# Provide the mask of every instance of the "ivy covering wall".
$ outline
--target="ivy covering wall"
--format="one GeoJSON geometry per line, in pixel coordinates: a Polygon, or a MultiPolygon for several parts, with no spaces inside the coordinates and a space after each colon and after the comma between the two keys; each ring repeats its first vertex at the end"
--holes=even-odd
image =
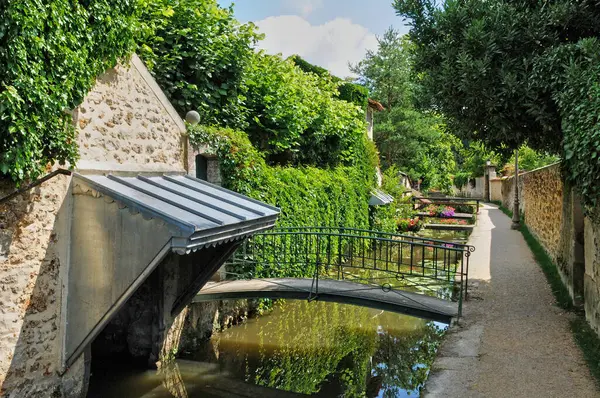
{"type": "Polygon", "coordinates": [[[24,0],[20,1],[5,1],[0,4],[0,173],[18,181],[39,175],[49,163],[57,161],[74,163],[78,158],[75,131],[69,111],[79,105],[93,86],[96,77],[112,66],[134,48],[134,33],[139,25],[136,16],[136,2],[131,0],[95,0],[77,1],[59,0],[45,1],[24,0]]]}
{"type": "Polygon", "coordinates": [[[354,156],[350,161],[333,168],[325,169],[308,166],[294,167],[270,166],[266,163],[264,155],[253,146],[244,132],[221,128],[197,126],[190,128],[190,140],[195,145],[208,145],[219,157],[223,186],[233,190],[281,208],[282,212],[277,225],[284,226],[341,226],[361,228],[369,228],[369,214],[368,203],[371,188],[375,185],[375,168],[378,162],[377,153],[373,143],[368,140],[365,132],[354,148],[354,156]]]}

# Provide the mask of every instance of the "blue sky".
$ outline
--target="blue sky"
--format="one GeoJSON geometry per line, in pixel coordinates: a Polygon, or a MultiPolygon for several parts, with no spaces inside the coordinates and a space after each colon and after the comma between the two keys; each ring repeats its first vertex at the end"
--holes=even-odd
{"type": "MultiPolygon", "coordinates": [[[[351,74],[347,66],[348,62],[356,63],[363,58],[367,50],[374,50],[377,46],[376,36],[380,36],[390,25],[404,33],[408,31],[401,18],[396,16],[390,0],[236,0],[234,8],[236,18],[243,22],[253,21],[267,37],[259,46],[270,53],[281,53],[285,56],[298,54],[311,62],[321,65],[340,77],[345,77],[351,74]]],[[[222,6],[230,6],[232,0],[218,0],[222,6]]]]}

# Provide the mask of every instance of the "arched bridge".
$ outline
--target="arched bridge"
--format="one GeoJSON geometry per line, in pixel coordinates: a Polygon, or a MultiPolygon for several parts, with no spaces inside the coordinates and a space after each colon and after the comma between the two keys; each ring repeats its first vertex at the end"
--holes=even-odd
{"type": "Polygon", "coordinates": [[[469,245],[413,236],[358,229],[319,227],[297,227],[293,228],[280,228],[253,236],[243,244],[226,264],[224,281],[207,283],[195,297],[194,302],[214,300],[250,298],[283,298],[333,301],[353,304],[393,311],[445,322],[461,315],[463,300],[467,294],[469,255],[476,249],[469,245]]]}

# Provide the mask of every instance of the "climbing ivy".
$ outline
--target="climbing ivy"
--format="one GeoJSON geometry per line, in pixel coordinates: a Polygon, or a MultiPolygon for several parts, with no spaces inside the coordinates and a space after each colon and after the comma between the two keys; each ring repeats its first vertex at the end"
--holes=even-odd
{"type": "Polygon", "coordinates": [[[555,94],[561,112],[562,128],[564,136],[564,170],[567,178],[579,192],[588,210],[594,209],[600,202],[600,41],[594,38],[583,40],[573,45],[565,46],[555,53],[559,59],[565,59],[565,70],[563,88],[555,94]]]}
{"type": "Polygon", "coordinates": [[[189,128],[190,139],[194,145],[208,145],[219,157],[223,185],[230,189],[266,202],[281,208],[282,212],[278,222],[279,226],[341,226],[361,228],[369,228],[368,203],[371,188],[375,185],[375,168],[377,164],[377,153],[372,142],[364,136],[355,147],[355,153],[349,164],[328,169],[322,169],[308,166],[294,167],[268,166],[265,160],[264,155],[253,146],[245,133],[238,131],[212,127],[196,126],[189,128]]]}
{"type": "Polygon", "coordinates": [[[17,181],[38,176],[50,162],[73,163],[77,160],[77,150],[75,130],[68,111],[76,107],[93,86],[96,77],[129,53],[134,45],[134,33],[138,27],[135,15],[136,4],[135,0],[88,0],[84,1],[54,0],[49,1],[24,0],[20,1],[5,1],[0,4],[0,174],[17,181]]]}

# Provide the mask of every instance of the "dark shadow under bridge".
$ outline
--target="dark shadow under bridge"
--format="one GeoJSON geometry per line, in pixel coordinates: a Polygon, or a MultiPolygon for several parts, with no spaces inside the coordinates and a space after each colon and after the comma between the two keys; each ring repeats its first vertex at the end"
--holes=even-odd
{"type": "Polygon", "coordinates": [[[296,227],[292,228],[280,228],[253,236],[240,247],[225,266],[225,281],[207,283],[195,297],[194,302],[214,300],[253,298],[281,298],[331,301],[359,305],[407,314],[448,323],[461,315],[463,301],[467,293],[469,257],[475,248],[469,245],[413,236],[358,229],[319,227],[296,227]]]}

